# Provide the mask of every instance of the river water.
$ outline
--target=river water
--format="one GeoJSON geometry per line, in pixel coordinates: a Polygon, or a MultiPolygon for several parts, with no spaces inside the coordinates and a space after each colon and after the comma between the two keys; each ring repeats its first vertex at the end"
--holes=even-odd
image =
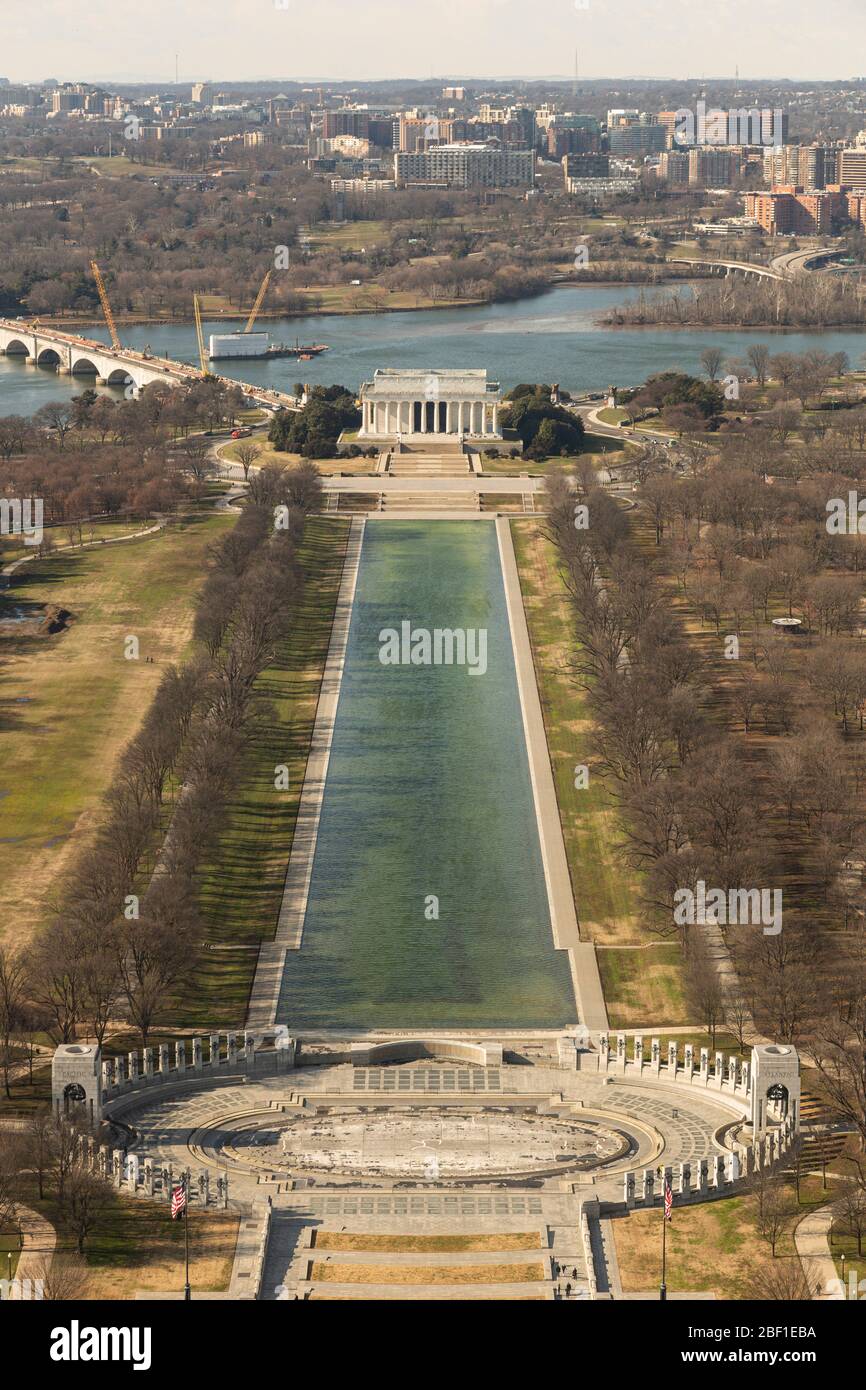
{"type": "MultiPolygon", "coordinates": [[[[379,367],[439,368],[444,367],[484,368],[507,389],[522,381],[556,382],[571,390],[601,390],[610,385],[635,385],[662,369],[678,369],[700,374],[700,355],[707,346],[720,346],[728,356],[743,356],[753,342],[767,342],[773,351],[801,352],[816,346],[829,352],[845,350],[855,365],[866,346],[866,335],[858,330],[770,333],[766,330],[608,329],[596,324],[607,309],[638,296],[637,288],[620,286],[582,287],[561,286],[529,299],[480,307],[359,315],[311,316],[267,323],[273,341],[329,344],[330,351],[307,363],[288,359],[244,363],[235,370],[229,361],[218,364],[220,373],[272,388],[289,389],[299,380],[315,384],[343,383],[354,390],[379,367]]],[[[86,378],[59,377],[50,369],[27,368],[19,359],[0,358],[0,414],[29,414],[50,399],[65,398],[85,388],[86,378]]],[[[124,327],[120,336],[130,346],[192,363],[198,362],[193,325],[124,327]]],[[[225,321],[207,321],[204,332],[226,331],[225,321]]],[[[83,329],[84,335],[108,341],[105,329],[83,329]]]]}

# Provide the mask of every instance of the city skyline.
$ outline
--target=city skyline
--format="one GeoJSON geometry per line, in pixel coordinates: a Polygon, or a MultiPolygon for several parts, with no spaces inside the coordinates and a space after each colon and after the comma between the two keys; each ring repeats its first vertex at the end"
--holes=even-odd
{"type": "Polygon", "coordinates": [[[866,16],[858,0],[826,0],[819,27],[806,0],[733,0],[724,8],[678,0],[650,9],[639,0],[553,0],[527,24],[524,0],[442,0],[433,12],[424,0],[320,0],[310,9],[297,0],[189,0],[181,12],[170,0],[152,0],[144,26],[139,12],[123,11],[103,0],[92,0],[86,28],[61,0],[40,0],[32,9],[0,22],[3,75],[14,81],[46,79],[157,83],[179,80],[290,81],[358,81],[430,78],[564,80],[572,75],[573,63],[562,60],[576,48],[580,75],[587,79],[732,78],[737,70],[743,81],[772,80],[783,74],[801,81],[842,81],[858,76],[847,69],[858,39],[866,39],[866,16]],[[94,58],[94,34],[99,33],[99,58],[94,58]]]}

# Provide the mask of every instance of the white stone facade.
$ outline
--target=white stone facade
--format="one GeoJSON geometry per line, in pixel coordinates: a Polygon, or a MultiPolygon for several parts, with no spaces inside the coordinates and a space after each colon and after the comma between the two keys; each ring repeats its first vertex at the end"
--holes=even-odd
{"type": "Polygon", "coordinates": [[[501,440],[500,417],[502,398],[498,383],[488,382],[486,370],[441,369],[424,371],[377,369],[372,381],[363,383],[360,392],[362,422],[358,438],[371,440],[421,437],[430,435],[472,439],[501,440]]]}

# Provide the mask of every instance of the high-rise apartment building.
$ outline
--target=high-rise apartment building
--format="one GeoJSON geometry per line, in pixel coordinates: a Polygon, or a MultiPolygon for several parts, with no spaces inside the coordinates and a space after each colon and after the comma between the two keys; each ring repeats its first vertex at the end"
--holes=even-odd
{"type": "Polygon", "coordinates": [[[395,177],[398,186],[421,185],[461,188],[533,187],[535,175],[535,155],[533,150],[514,150],[493,146],[473,144],[437,145],[425,151],[399,151],[394,155],[395,177]]]}

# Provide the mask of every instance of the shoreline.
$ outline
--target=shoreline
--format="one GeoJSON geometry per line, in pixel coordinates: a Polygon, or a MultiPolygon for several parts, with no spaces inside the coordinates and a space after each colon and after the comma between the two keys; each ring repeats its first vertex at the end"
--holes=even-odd
{"type": "MultiPolygon", "coordinates": [[[[529,293],[510,299],[466,299],[421,304],[363,308],[326,308],[277,311],[262,311],[258,316],[259,321],[277,322],[310,318],[377,316],[393,314],[422,313],[446,310],[487,308],[494,305],[517,304],[541,297],[557,289],[570,288],[581,290],[622,287],[660,289],[673,285],[688,283],[693,277],[677,277],[656,281],[604,280],[582,281],[570,279],[554,280],[529,293]]],[[[104,318],[98,314],[56,317],[39,316],[40,328],[59,330],[105,326],[104,318]]],[[[115,314],[115,321],[119,326],[160,328],[165,327],[193,328],[193,318],[168,318],[115,314]]],[[[214,316],[203,313],[203,322],[208,325],[221,323],[246,322],[250,313],[245,309],[228,311],[214,316]]]]}

